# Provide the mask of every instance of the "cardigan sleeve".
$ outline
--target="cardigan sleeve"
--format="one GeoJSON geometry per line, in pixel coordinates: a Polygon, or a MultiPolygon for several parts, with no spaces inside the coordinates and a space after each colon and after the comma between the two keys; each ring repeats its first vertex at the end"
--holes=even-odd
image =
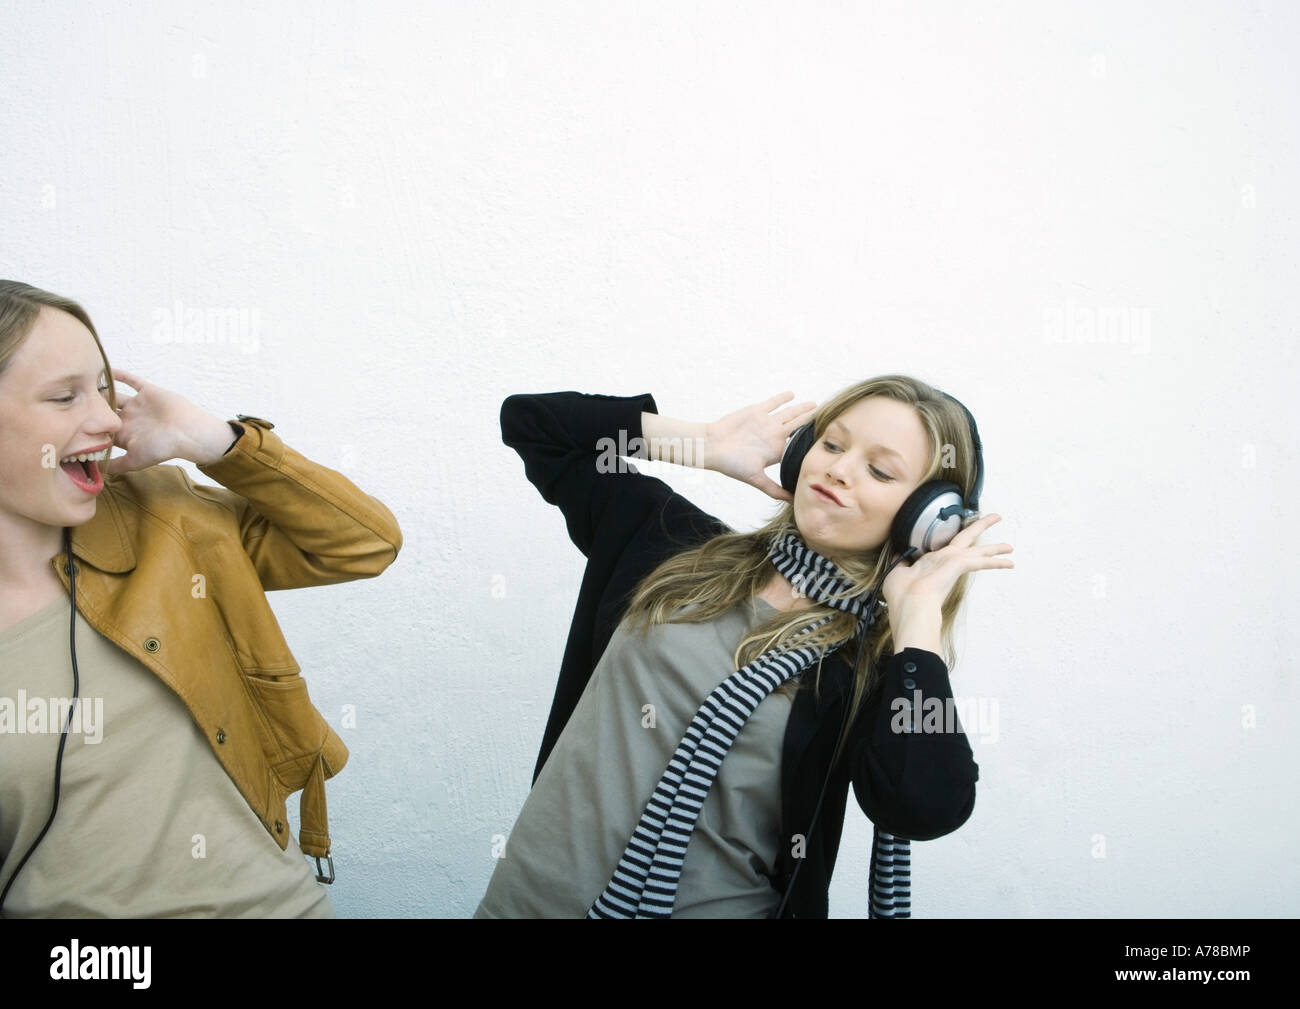
{"type": "Polygon", "coordinates": [[[947,667],[941,657],[927,650],[911,647],[893,655],[886,665],[880,687],[858,720],[849,756],[855,795],[861,809],[881,831],[909,840],[931,840],[956,830],[972,815],[979,771],[967,738],[956,715],[947,667]]]}
{"type": "Polygon", "coordinates": [[[639,472],[621,457],[647,458],[641,424],[641,412],[658,413],[651,395],[624,397],[568,392],[511,395],[502,403],[500,418],[503,441],[521,456],[527,477],[547,502],[561,508],[571,540],[588,558],[564,653],[564,659],[533,776],[536,780],[641,579],[667,558],[730,529],[679,494],[663,481],[639,472]]]}
{"type": "Polygon", "coordinates": [[[640,473],[621,457],[649,458],[642,435],[641,412],[658,413],[651,394],[626,397],[568,392],[511,395],[501,404],[500,419],[503,442],[516,451],[524,462],[525,475],[547,502],[561,508],[571,541],[589,558],[599,542],[602,550],[617,550],[620,544],[611,541],[631,532],[630,519],[645,512],[648,504],[668,502],[675,492],[663,481],[640,473]]]}

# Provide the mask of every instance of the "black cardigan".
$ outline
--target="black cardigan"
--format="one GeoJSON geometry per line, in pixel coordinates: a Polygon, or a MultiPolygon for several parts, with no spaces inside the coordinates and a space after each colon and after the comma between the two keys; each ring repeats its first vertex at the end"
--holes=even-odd
{"type": "MultiPolygon", "coordinates": [[[[588,559],[565,649],[557,686],[533,777],[535,782],[642,578],[668,557],[731,529],[678,494],[663,481],[640,473],[615,453],[648,458],[646,449],[632,440],[642,437],[641,412],[658,413],[650,394],[627,397],[559,392],[509,396],[501,406],[502,440],[522,457],[527,477],[544,499],[562,510],[570,538],[588,559]],[[612,472],[598,472],[598,456],[603,458],[616,464],[612,472]]],[[[784,736],[781,769],[782,839],[774,887],[783,893],[794,867],[793,835],[806,835],[806,858],[786,908],[786,917],[827,917],[829,882],[838,850],[850,780],[861,809],[881,831],[911,840],[933,839],[957,830],[973,813],[978,768],[964,732],[891,732],[894,697],[952,698],[947,669],[941,657],[927,650],[907,648],[888,659],[881,689],[874,691],[855,723],[849,748],[832,774],[817,824],[809,827],[840,730],[851,676],[845,645],[824,661],[820,697],[811,688],[797,690],[784,736]]]]}

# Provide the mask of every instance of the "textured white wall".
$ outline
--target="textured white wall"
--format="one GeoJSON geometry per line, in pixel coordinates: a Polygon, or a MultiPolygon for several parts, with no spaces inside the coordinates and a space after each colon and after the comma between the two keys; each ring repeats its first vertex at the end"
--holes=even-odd
{"type": "MultiPolygon", "coordinates": [[[[393,508],[407,537],[400,560],[378,580],[272,597],[319,707],[337,727],[343,705],[356,705],[349,767],[329,785],[341,915],[469,916],[491,875],[490,837],[508,831],[527,791],[582,568],[559,514],[538,497],[499,435],[497,408],[514,391],[653,392],[663,414],[706,421],[784,389],[817,401],[872,373],[911,372],[954,393],[976,413],[988,453],[984,507],[1007,517],[985,540],[1014,542],[1016,569],[974,575],[954,679],[958,695],[998,702],[997,741],[972,738],[982,775],[974,817],[954,835],[914,846],[915,916],[1283,915],[1295,912],[1297,578],[1281,503],[1295,500],[1296,352],[1297,100],[1288,61],[1300,18],[1288,3],[902,4],[517,2],[507,3],[9,3],[0,21],[0,274],[82,299],[115,362],[219,412],[265,415],[295,448],[344,472],[393,508]],[[213,344],[165,341],[178,304],[214,314],[213,344]]],[[[753,527],[775,503],[721,476],[654,464],[647,468],[734,525],[753,527]]],[[[864,916],[870,827],[851,802],[830,911],[864,916]]]]}

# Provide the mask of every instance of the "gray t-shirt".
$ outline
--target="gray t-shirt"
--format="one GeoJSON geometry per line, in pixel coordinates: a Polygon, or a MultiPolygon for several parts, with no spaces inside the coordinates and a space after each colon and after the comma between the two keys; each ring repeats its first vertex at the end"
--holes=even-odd
{"type": "MultiPolygon", "coordinates": [[[[4,914],[14,917],[335,917],[333,905],[291,834],[287,850],[281,851],[223,768],[182,700],[148,668],[98,633],[79,613],[75,625],[80,707],[64,747],[58,810],[51,828],[22,869],[5,901],[4,914]]],[[[0,890],[49,818],[57,751],[66,715],[57,704],[71,699],[73,683],[68,636],[69,600],[56,602],[0,634],[0,890]]]]}
{"type": "MultiPolygon", "coordinates": [[[[776,610],[755,596],[720,617],[704,623],[652,624],[644,641],[622,622],[613,634],[580,699],[525,802],[474,917],[582,917],[605,888],[650,797],[690,721],[709,692],[734,671],[733,652],[748,630],[776,610]]],[[[767,917],[781,898],[770,883],[780,842],[780,781],[782,742],[793,701],[778,691],[763,700],[745,725],[721,766],[690,839],[672,917],[767,917]]]]}

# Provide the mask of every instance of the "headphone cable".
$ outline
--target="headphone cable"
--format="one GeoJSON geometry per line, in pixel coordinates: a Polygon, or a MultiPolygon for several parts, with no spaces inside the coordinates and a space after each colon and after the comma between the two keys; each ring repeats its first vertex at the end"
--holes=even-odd
{"type": "MultiPolygon", "coordinates": [[[[883,587],[884,580],[898,563],[911,555],[913,551],[909,550],[895,558],[868,597],[868,612],[870,616],[867,631],[855,638],[857,646],[852,671],[856,673],[866,635],[875,619],[875,611],[876,601],[883,587]]],[[[810,826],[804,839],[805,845],[809,844],[818,821],[827,788],[834,769],[835,760],[833,756],[823,781],[810,826]]],[[[780,919],[792,893],[799,871],[806,860],[806,855],[797,862],[786,886],[782,899],[773,917],[780,919]]],[[[841,737],[847,725],[851,706],[851,698],[846,697],[844,714],[840,730],[841,737]]]]}
{"type": "Polygon", "coordinates": [[[77,568],[72,555],[70,529],[64,527],[64,540],[67,563],[66,570],[69,576],[71,601],[69,641],[74,683],[74,692],[60,740],[57,753],[52,806],[46,823],[10,876],[0,896],[0,918],[4,918],[3,903],[16,878],[51,826],[57,811],[60,791],[61,765],[69,728],[79,700],[79,677],[75,649],[75,631],[77,611],[75,592],[75,575],[77,568]]]}

